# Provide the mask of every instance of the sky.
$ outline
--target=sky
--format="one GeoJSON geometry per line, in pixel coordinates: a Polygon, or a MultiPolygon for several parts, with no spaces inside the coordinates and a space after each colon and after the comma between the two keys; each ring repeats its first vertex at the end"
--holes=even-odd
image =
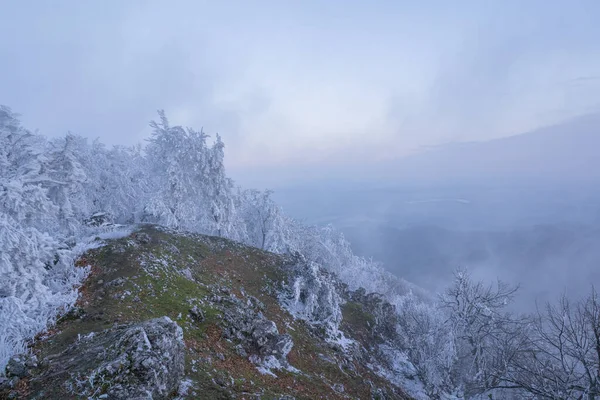
{"type": "Polygon", "coordinates": [[[600,110],[600,24],[600,2],[594,1],[391,1],[251,1],[66,1],[0,0],[0,101],[22,115],[25,126],[55,137],[69,131],[112,144],[130,145],[142,141],[149,133],[148,122],[163,108],[173,123],[220,133],[226,144],[226,164],[234,176],[245,172],[277,170],[282,180],[286,171],[335,167],[397,159],[428,146],[461,141],[482,141],[512,135],[600,110]]]}

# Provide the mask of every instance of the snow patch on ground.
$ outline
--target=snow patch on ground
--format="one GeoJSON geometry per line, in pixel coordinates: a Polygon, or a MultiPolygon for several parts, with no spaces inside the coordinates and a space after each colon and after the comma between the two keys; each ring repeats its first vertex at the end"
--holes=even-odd
{"type": "Polygon", "coordinates": [[[278,377],[272,370],[284,370],[295,373],[299,373],[301,371],[290,365],[283,365],[276,357],[272,356],[260,357],[256,355],[253,355],[248,358],[256,367],[258,371],[262,374],[273,376],[274,377],[278,377]]]}
{"type": "Polygon", "coordinates": [[[345,336],[343,332],[339,330],[331,331],[329,333],[328,341],[338,345],[345,351],[349,350],[352,346],[356,345],[357,342],[354,340],[345,336]]]}
{"type": "Polygon", "coordinates": [[[129,236],[135,230],[135,226],[128,226],[116,224],[112,225],[112,229],[108,231],[103,232],[94,236],[104,240],[108,240],[119,239],[129,236]]]}
{"type": "Polygon", "coordinates": [[[417,372],[414,366],[410,361],[406,353],[400,350],[387,345],[380,345],[380,351],[385,354],[388,362],[386,366],[379,364],[368,364],[368,367],[372,369],[376,374],[396,385],[403,388],[410,396],[416,400],[426,400],[431,399],[426,393],[423,383],[417,376],[417,372]]]}

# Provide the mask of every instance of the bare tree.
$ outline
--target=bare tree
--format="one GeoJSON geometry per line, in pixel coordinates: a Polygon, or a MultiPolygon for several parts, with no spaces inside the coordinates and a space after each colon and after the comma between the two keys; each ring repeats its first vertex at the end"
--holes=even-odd
{"type": "Polygon", "coordinates": [[[457,380],[462,380],[466,397],[504,386],[504,377],[511,360],[515,358],[523,349],[525,344],[524,329],[525,325],[523,319],[515,317],[506,311],[506,307],[512,300],[518,288],[499,281],[494,285],[485,285],[481,282],[474,282],[465,270],[456,270],[453,284],[440,299],[440,303],[448,312],[448,322],[455,337],[458,359],[455,373],[457,380]]]}
{"type": "Polygon", "coordinates": [[[549,399],[571,399],[590,400],[600,398],[600,298],[593,287],[591,294],[585,299],[574,304],[563,294],[557,304],[547,304],[543,312],[538,310],[537,316],[532,323],[532,335],[527,356],[519,358],[511,367],[511,374],[507,377],[507,381],[538,398],[549,399]]]}

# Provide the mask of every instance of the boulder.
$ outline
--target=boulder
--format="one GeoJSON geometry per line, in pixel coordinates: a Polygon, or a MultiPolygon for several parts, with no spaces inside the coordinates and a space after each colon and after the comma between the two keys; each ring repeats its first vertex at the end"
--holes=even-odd
{"type": "Polygon", "coordinates": [[[6,366],[5,371],[6,377],[10,378],[15,377],[20,378],[24,378],[30,376],[28,366],[26,360],[28,357],[24,355],[17,355],[10,358],[6,366]]]}
{"type": "Polygon", "coordinates": [[[168,317],[163,317],[136,324],[122,325],[102,332],[89,334],[83,337],[75,344],[57,356],[45,361],[49,364],[48,370],[41,376],[36,378],[37,383],[44,387],[44,378],[64,376],[65,386],[75,395],[82,397],[101,394],[110,399],[164,399],[177,390],[184,373],[185,350],[182,329],[168,317]]]}
{"type": "Polygon", "coordinates": [[[265,318],[261,310],[265,308],[263,303],[255,298],[250,298],[246,301],[242,301],[233,296],[213,296],[210,301],[223,312],[223,334],[226,339],[237,341],[236,350],[238,354],[248,358],[258,366],[267,369],[290,368],[287,357],[293,346],[293,341],[291,336],[287,334],[280,334],[276,324],[272,321],[265,318]]]}
{"type": "Polygon", "coordinates": [[[254,323],[251,336],[260,356],[274,356],[283,366],[287,363],[286,359],[287,355],[291,350],[293,346],[293,341],[290,335],[286,334],[279,334],[278,330],[274,322],[269,320],[258,320],[254,323]]]}

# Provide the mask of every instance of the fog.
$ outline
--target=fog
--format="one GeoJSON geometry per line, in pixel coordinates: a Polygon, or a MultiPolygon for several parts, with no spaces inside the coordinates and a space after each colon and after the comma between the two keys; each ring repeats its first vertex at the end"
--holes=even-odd
{"type": "Polygon", "coordinates": [[[556,187],[537,189],[483,185],[441,187],[412,187],[405,185],[392,188],[365,190],[358,187],[329,192],[304,188],[301,193],[293,190],[278,191],[278,199],[290,213],[315,223],[330,223],[342,229],[357,253],[382,262],[386,269],[432,291],[441,291],[450,283],[454,268],[467,267],[479,280],[492,281],[498,278],[508,282],[521,284],[521,288],[517,303],[522,309],[530,311],[539,303],[551,300],[564,291],[576,297],[587,292],[592,284],[600,282],[600,211],[598,207],[600,194],[597,189],[580,187],[562,190],[556,187]]]}
{"type": "Polygon", "coordinates": [[[483,279],[499,278],[522,283],[521,307],[549,299],[564,290],[577,293],[600,281],[600,211],[599,206],[600,90],[599,3],[595,1],[557,2],[537,1],[412,3],[391,1],[363,2],[281,2],[119,1],[93,2],[32,1],[1,1],[0,26],[0,101],[22,114],[24,125],[40,129],[45,135],[60,136],[68,131],[111,144],[131,145],[149,136],[148,122],[162,108],[178,124],[204,128],[209,134],[220,133],[226,144],[227,171],[244,187],[272,188],[283,209],[293,216],[318,224],[331,223],[343,230],[359,254],[381,261],[387,269],[433,291],[442,289],[456,266],[467,266],[483,279]]]}
{"type": "Polygon", "coordinates": [[[332,224],[343,230],[358,254],[379,261],[390,271],[434,292],[442,291],[448,284],[456,267],[467,267],[474,276],[485,281],[503,280],[521,285],[516,304],[520,310],[529,311],[563,293],[576,298],[600,282],[600,189],[598,185],[599,162],[596,151],[600,137],[600,119],[597,113],[505,139],[438,147],[384,166],[397,174],[385,174],[385,170],[373,176],[388,178],[366,182],[335,181],[297,187],[280,187],[276,194],[280,203],[291,214],[317,224],[332,224]]]}

